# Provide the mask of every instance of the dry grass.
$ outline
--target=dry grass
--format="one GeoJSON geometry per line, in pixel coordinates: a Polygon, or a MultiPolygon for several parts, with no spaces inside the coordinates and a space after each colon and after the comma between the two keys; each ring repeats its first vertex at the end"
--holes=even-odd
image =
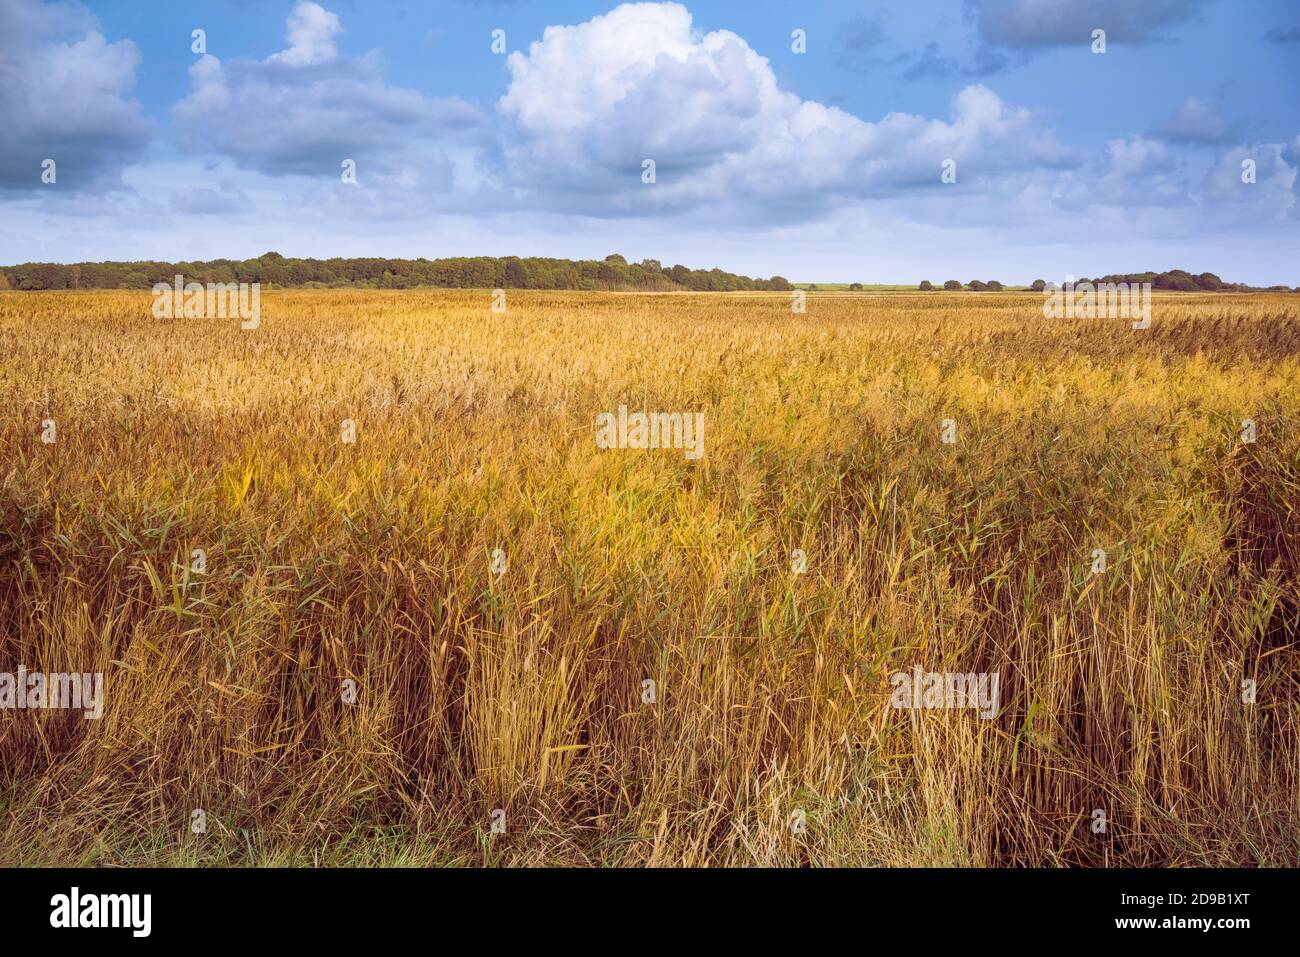
{"type": "Polygon", "coordinates": [[[807,316],[790,316],[787,296],[511,293],[509,315],[491,315],[488,292],[269,292],[254,333],[231,321],[151,320],[148,293],[0,293],[0,670],[105,671],[107,713],[97,722],[64,712],[0,712],[0,863],[266,863],[714,865],[1300,864],[1300,658],[1296,649],[1300,555],[1300,296],[1157,295],[1149,331],[1120,320],[1045,321],[1033,294],[812,296],[807,316]],[[691,463],[679,451],[598,451],[593,418],[623,401],[633,409],[705,412],[707,456],[691,463]],[[1002,714],[891,709],[888,673],[918,664],[929,670],[1000,672],[1002,714]],[[492,808],[507,810],[507,834],[487,833],[492,808]],[[959,423],[955,447],[938,441],[942,418],[959,423]],[[207,811],[207,834],[188,833],[192,808],[207,811]],[[1241,702],[1242,676],[1258,680],[1258,703],[1241,702]],[[790,573],[791,549],[808,551],[807,574],[790,573]],[[193,548],[207,551],[207,575],[188,571],[193,548]],[[57,444],[39,441],[41,419],[57,420],[57,444]],[[1095,547],[1110,555],[1105,575],[1089,573],[1095,547]],[[510,570],[494,577],[489,554],[505,549],[510,570]],[[1245,417],[1259,423],[1255,445],[1238,438],[1245,417]],[[344,418],[359,425],[356,445],[339,441],[344,418]],[[641,703],[642,679],[657,681],[657,703],[641,703]],[[1092,809],[1106,810],[1107,833],[1090,832],[1092,809]],[[787,827],[796,808],[807,812],[806,834],[787,827]],[[360,690],[352,706],[339,693],[349,676],[360,690]]]}

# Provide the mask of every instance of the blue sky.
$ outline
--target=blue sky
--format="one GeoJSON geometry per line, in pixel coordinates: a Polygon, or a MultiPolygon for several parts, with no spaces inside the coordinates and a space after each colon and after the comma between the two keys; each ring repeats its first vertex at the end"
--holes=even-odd
{"type": "Polygon", "coordinates": [[[1300,284],[1300,4],[1281,0],[916,0],[910,3],[716,2],[630,4],[200,0],[193,3],[0,0],[0,262],[247,257],[272,249],[290,256],[623,255],[809,281],[1003,280],[1181,267],[1247,282],[1300,284]],[[206,31],[206,54],[191,50],[195,28],[206,31]],[[46,158],[56,160],[56,182],[41,182],[46,158]],[[340,178],[345,159],[356,161],[356,183],[340,178]],[[1106,30],[1106,52],[1092,52],[1095,29],[1106,30]],[[492,51],[492,31],[505,31],[504,55],[492,51]],[[1241,181],[1244,160],[1255,161],[1255,182],[1241,181]],[[645,159],[655,161],[655,183],[642,182],[645,159]],[[805,32],[805,52],[793,50],[794,30],[805,32]],[[956,182],[941,181],[948,160],[955,162],[956,182]]]}

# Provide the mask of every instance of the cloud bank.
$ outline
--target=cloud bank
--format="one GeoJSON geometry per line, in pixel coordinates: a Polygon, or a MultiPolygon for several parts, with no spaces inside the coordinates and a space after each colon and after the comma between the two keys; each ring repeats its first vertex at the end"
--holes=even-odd
{"type": "Polygon", "coordinates": [[[54,159],[57,187],[74,191],[118,183],[123,168],[139,156],[153,131],[132,95],[140,56],[131,40],[109,42],[97,29],[95,19],[85,8],[75,4],[43,4],[35,0],[3,0],[0,9],[0,190],[41,190],[42,161],[54,159]]]}

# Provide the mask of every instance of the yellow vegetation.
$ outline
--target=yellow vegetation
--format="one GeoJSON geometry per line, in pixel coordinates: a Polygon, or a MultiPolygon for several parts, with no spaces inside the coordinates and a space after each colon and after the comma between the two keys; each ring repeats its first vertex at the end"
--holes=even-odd
{"type": "Polygon", "coordinates": [[[788,296],[510,292],[508,314],[492,314],[488,291],[276,291],[263,296],[261,328],[243,332],[236,320],[152,320],[148,292],[0,293],[0,670],[104,671],[106,714],[0,711],[0,863],[234,863],[813,865],[1300,864],[1300,711],[1297,580],[1300,569],[1300,296],[1157,294],[1147,331],[1120,320],[1045,320],[1035,294],[812,294],[806,315],[791,315],[788,296]],[[595,448],[594,417],[623,403],[633,410],[706,413],[706,455],[595,448]],[[912,668],[1001,675],[1001,714],[891,708],[889,673],[912,668]],[[191,810],[205,810],[207,833],[190,833],[191,810]],[[489,833],[492,809],[505,810],[506,833],[489,833]],[[1242,679],[1257,681],[1257,702],[1242,702],[1242,679]],[[43,419],[56,420],[57,442],[41,442],[43,419]],[[956,444],[940,442],[942,420],[956,423],[956,444]],[[807,572],[792,573],[792,550],[807,552],[807,572]],[[1091,573],[1095,548],[1107,551],[1107,571],[1091,573]],[[356,444],[341,441],[343,419],[356,422],[356,444]],[[1242,442],[1243,419],[1257,423],[1256,442],[1242,442]]]}

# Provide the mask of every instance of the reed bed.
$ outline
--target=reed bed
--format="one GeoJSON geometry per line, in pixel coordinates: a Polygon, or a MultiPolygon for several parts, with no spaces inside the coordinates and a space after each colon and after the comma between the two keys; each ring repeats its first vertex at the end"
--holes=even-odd
{"type": "Polygon", "coordinates": [[[148,292],[0,293],[0,669],[103,672],[105,713],[0,711],[0,864],[155,865],[1195,866],[1300,864],[1300,595],[1300,296],[1157,294],[1149,330],[1118,320],[1045,320],[1036,294],[810,294],[807,314],[792,314],[789,295],[508,292],[508,312],[493,314],[490,291],[266,291],[258,330],[232,320],[152,319],[148,292]],[[913,668],[1000,675],[999,714],[893,708],[889,674],[913,668]],[[705,452],[596,448],[594,420],[618,408],[705,414],[705,452]]]}

